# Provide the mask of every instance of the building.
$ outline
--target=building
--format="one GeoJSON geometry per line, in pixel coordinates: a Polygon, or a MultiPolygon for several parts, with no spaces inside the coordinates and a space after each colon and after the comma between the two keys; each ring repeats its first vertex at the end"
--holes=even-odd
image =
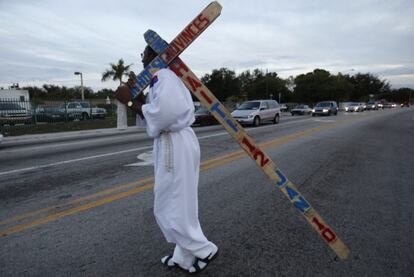
{"type": "Polygon", "coordinates": [[[27,90],[19,89],[19,87],[12,86],[11,88],[7,89],[0,89],[0,101],[15,101],[26,102],[30,101],[29,91],[27,90]]]}

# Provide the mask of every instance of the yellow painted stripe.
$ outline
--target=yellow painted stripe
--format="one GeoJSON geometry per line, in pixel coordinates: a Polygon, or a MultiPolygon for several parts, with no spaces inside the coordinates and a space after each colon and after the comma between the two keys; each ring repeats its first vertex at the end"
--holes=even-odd
{"type": "Polygon", "coordinates": [[[128,191],[119,193],[109,197],[105,198],[83,205],[50,215],[34,221],[22,224],[16,226],[0,232],[0,236],[4,237],[24,230],[38,225],[47,223],[58,219],[67,216],[83,211],[109,203],[126,197],[148,189],[153,188],[153,183],[136,188],[132,189],[128,191]]]}
{"type": "Polygon", "coordinates": [[[37,215],[41,213],[47,212],[54,209],[60,209],[64,207],[73,205],[85,201],[102,196],[108,195],[121,190],[125,189],[145,183],[153,181],[155,177],[151,177],[132,182],[118,186],[87,196],[83,197],[61,204],[51,206],[31,212],[27,213],[17,216],[1,221],[0,220],[0,225],[10,224],[16,221],[23,220],[23,219],[37,215]]]}
{"type": "MultiPolygon", "coordinates": [[[[83,211],[124,198],[149,189],[153,188],[153,183],[135,188],[104,198],[76,207],[49,215],[30,222],[17,225],[0,232],[0,237],[7,236],[24,230],[32,227],[50,222],[66,216],[74,214],[83,211]]],[[[33,212],[11,218],[1,222],[6,222],[10,223],[19,220],[48,211],[53,209],[71,205],[87,200],[112,193],[123,189],[154,180],[154,177],[149,177],[138,181],[126,184],[110,189],[63,204],[49,207],[33,212]]],[[[332,128],[339,124],[331,124],[320,127],[313,128],[263,143],[259,145],[264,148],[268,148],[292,141],[299,138],[307,136],[322,130],[332,128]]],[[[206,161],[201,164],[201,171],[227,164],[233,161],[243,158],[248,155],[242,150],[233,152],[206,161]]]]}

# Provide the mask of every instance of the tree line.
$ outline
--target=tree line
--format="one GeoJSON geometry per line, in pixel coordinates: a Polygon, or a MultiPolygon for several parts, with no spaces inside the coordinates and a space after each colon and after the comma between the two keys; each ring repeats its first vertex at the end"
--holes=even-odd
{"type": "MultiPolygon", "coordinates": [[[[275,99],[283,103],[291,102],[312,104],[320,101],[329,100],[340,102],[348,101],[365,102],[371,99],[377,100],[384,99],[391,102],[401,102],[408,101],[413,95],[414,90],[409,88],[391,89],[389,83],[370,73],[357,73],[352,75],[339,73],[335,75],[324,69],[316,69],[311,72],[284,79],[274,72],[268,72],[261,69],[247,70],[238,74],[228,68],[213,69],[212,72],[201,77],[201,81],[211,90],[220,101],[240,102],[245,100],[262,99],[275,99]]],[[[79,86],[71,88],[46,84],[41,87],[25,87],[29,92],[31,99],[42,100],[68,100],[81,98],[81,90],[79,86]]],[[[130,65],[126,65],[121,58],[116,64],[111,63],[110,68],[105,70],[102,75],[102,82],[111,79],[122,83],[122,78],[129,75],[130,65]]],[[[92,99],[113,98],[114,89],[104,89],[95,92],[90,88],[84,87],[84,94],[86,99],[92,99]]]]}

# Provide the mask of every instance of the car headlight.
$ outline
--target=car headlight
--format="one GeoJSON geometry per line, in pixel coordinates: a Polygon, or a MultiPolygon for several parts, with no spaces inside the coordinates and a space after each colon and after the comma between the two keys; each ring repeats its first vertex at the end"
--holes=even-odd
{"type": "Polygon", "coordinates": [[[254,116],[252,115],[248,115],[247,118],[252,118],[254,116]]]}
{"type": "Polygon", "coordinates": [[[313,112],[315,112],[315,109],[310,110],[313,112]]]}
{"type": "Polygon", "coordinates": [[[324,114],[325,113],[329,111],[328,109],[323,109],[324,114]]]}

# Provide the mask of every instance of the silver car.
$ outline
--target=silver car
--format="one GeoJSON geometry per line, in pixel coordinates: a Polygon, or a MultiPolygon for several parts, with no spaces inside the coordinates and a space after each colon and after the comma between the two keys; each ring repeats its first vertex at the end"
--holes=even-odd
{"type": "Polygon", "coordinates": [[[259,126],[263,122],[272,122],[276,125],[279,121],[280,117],[281,110],[280,112],[280,107],[277,101],[273,100],[253,100],[251,101],[247,101],[243,103],[234,110],[231,114],[235,120],[236,120],[241,124],[252,124],[255,126],[259,126]]]}
{"type": "Polygon", "coordinates": [[[337,115],[338,111],[338,107],[336,102],[334,101],[324,101],[316,104],[312,111],[312,116],[321,115],[337,115]]]}
{"type": "Polygon", "coordinates": [[[351,103],[350,106],[349,106],[347,111],[350,112],[362,112],[364,110],[363,106],[359,103],[351,103]]]}

